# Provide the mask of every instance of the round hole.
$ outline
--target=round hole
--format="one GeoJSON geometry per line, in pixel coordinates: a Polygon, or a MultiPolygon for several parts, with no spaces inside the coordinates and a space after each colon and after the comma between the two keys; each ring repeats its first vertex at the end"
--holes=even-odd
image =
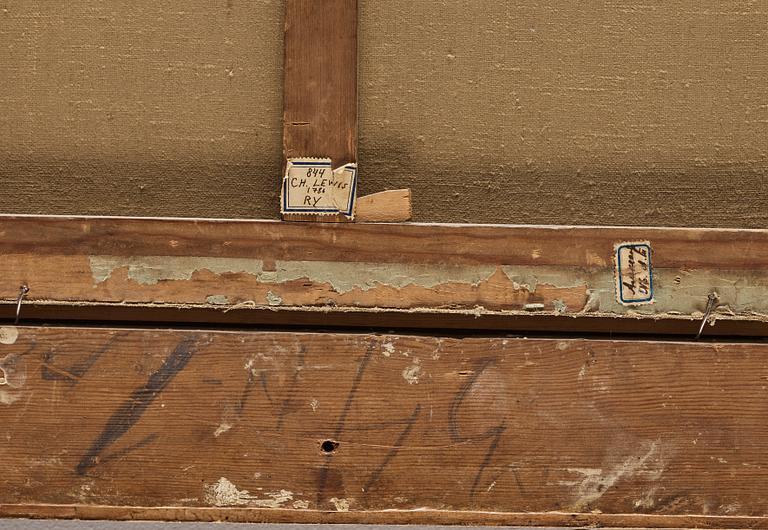
{"type": "Polygon", "coordinates": [[[326,440],[321,443],[321,450],[325,453],[331,453],[335,451],[338,447],[340,443],[330,440],[326,440]]]}

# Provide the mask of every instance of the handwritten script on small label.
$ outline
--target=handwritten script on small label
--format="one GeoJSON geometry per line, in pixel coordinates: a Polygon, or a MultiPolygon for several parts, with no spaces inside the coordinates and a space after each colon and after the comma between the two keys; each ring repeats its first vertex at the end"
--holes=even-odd
{"type": "Polygon", "coordinates": [[[617,244],[615,248],[615,276],[617,301],[623,305],[640,305],[653,303],[654,299],[653,284],[653,274],[651,260],[651,242],[643,242],[628,242],[617,244]]]}
{"type": "Polygon", "coordinates": [[[348,164],[333,170],[330,159],[316,158],[297,158],[288,160],[282,188],[281,207],[282,214],[314,214],[325,215],[342,214],[353,219],[356,190],[357,176],[357,164],[348,164]]]}

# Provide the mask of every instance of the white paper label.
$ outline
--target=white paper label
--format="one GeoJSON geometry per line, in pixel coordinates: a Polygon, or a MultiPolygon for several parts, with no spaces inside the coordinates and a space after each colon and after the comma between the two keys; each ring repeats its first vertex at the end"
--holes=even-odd
{"type": "Polygon", "coordinates": [[[615,270],[616,292],[618,302],[624,305],[638,305],[654,303],[653,274],[651,260],[651,244],[647,241],[642,242],[628,242],[617,244],[615,248],[615,270]]]}
{"type": "Polygon", "coordinates": [[[312,158],[288,159],[282,188],[281,209],[282,214],[316,214],[325,215],[342,214],[353,219],[356,192],[357,174],[357,164],[348,164],[333,170],[330,159],[312,158]]]}

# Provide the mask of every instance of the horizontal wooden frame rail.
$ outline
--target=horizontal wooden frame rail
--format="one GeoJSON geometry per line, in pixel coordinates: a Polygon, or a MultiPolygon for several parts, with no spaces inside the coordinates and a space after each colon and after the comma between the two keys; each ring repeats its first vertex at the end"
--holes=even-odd
{"type": "Polygon", "coordinates": [[[3,442],[0,447],[0,516],[316,522],[483,523],[516,525],[768,528],[768,428],[764,419],[768,404],[767,344],[561,339],[451,338],[385,334],[290,333],[0,326],[0,405],[3,442]]]}
{"type": "Polygon", "coordinates": [[[79,319],[264,324],[286,325],[291,323],[351,326],[414,327],[623,331],[695,334],[705,313],[709,293],[718,293],[715,326],[707,326],[704,333],[765,335],[768,310],[768,230],[403,224],[360,224],[338,225],[227,220],[2,216],[0,222],[0,309],[5,320],[14,317],[20,285],[30,286],[22,308],[22,319],[79,319]],[[651,242],[655,303],[628,308],[615,301],[614,247],[625,240],[651,242]]]}

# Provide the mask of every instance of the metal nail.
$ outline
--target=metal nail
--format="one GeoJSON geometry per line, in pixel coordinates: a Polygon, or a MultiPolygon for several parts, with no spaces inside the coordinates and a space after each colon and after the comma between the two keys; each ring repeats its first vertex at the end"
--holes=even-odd
{"type": "Polygon", "coordinates": [[[15,321],[14,325],[18,325],[19,321],[22,302],[25,296],[29,291],[29,287],[26,285],[22,285],[20,288],[19,295],[17,300],[16,313],[15,321]]]}
{"type": "Polygon", "coordinates": [[[700,327],[696,336],[696,341],[700,338],[703,332],[705,326],[712,312],[715,308],[717,303],[718,297],[716,293],[709,293],[707,304],[704,316],[701,323],[700,327]]]}

